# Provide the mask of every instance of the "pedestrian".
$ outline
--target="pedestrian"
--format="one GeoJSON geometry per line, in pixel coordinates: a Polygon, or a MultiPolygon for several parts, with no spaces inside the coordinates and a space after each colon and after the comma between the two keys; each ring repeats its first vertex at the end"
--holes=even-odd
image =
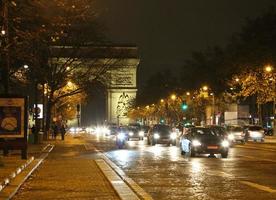
{"type": "Polygon", "coordinates": [[[55,123],[53,127],[54,139],[56,139],[58,132],[58,127],[55,123]]]}
{"type": "Polygon", "coordinates": [[[63,141],[64,139],[66,131],[65,126],[66,125],[62,125],[61,128],[60,133],[61,131],[61,137],[63,141]]]}
{"type": "Polygon", "coordinates": [[[34,124],[31,128],[31,133],[34,134],[35,134],[36,130],[36,128],[34,124]]]}

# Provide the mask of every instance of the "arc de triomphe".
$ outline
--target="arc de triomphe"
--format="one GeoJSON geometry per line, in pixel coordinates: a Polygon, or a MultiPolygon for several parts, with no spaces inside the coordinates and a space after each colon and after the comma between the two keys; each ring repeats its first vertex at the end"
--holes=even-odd
{"type": "MultiPolygon", "coordinates": [[[[77,55],[78,57],[88,59],[97,64],[102,65],[102,63],[110,64],[112,66],[107,66],[107,70],[104,76],[104,84],[106,88],[106,112],[107,121],[110,123],[128,124],[130,121],[127,116],[127,112],[132,100],[136,98],[137,88],[137,69],[140,61],[137,46],[127,45],[110,45],[108,46],[102,46],[98,47],[92,46],[88,46],[79,48],[77,55]]],[[[54,54],[58,55],[62,54],[64,58],[69,57],[72,55],[73,48],[69,47],[53,47],[54,54]]]]}

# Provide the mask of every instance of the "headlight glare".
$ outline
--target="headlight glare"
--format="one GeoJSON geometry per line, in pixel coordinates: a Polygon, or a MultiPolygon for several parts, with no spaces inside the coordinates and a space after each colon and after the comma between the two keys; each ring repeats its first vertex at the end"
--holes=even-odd
{"type": "Polygon", "coordinates": [[[200,146],[202,144],[197,140],[193,140],[192,143],[193,146],[200,146]]]}
{"type": "Polygon", "coordinates": [[[228,137],[229,140],[234,140],[234,135],[233,134],[229,134],[228,137]]]}
{"type": "Polygon", "coordinates": [[[125,134],[123,133],[119,133],[118,136],[117,136],[119,140],[124,140],[125,138],[125,134]]]}
{"type": "Polygon", "coordinates": [[[154,134],[154,139],[159,139],[160,137],[161,136],[157,133],[154,134]]]}
{"type": "Polygon", "coordinates": [[[172,134],[171,132],[170,138],[174,140],[175,138],[176,140],[177,135],[174,131],[172,134]]]}
{"type": "Polygon", "coordinates": [[[142,131],[140,131],[139,134],[140,137],[143,137],[144,136],[144,132],[142,131]]]}
{"type": "Polygon", "coordinates": [[[222,142],[222,146],[225,147],[229,147],[230,143],[229,145],[229,141],[225,140],[222,142]]]}

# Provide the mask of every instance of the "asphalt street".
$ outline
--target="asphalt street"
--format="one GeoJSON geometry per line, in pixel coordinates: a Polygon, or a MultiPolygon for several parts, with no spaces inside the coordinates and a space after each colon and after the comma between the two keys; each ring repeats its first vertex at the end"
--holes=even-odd
{"type": "Polygon", "coordinates": [[[57,147],[49,156],[46,161],[31,178],[24,184],[19,192],[14,199],[63,199],[116,199],[116,196],[108,184],[93,165],[93,160],[103,153],[118,166],[141,187],[156,200],[175,200],[179,199],[192,200],[218,200],[222,199],[241,200],[276,200],[276,143],[251,143],[243,145],[237,145],[230,149],[229,158],[223,159],[218,155],[214,158],[209,158],[208,155],[202,155],[195,158],[191,158],[180,155],[179,147],[163,145],[149,146],[146,141],[128,141],[125,149],[117,149],[114,137],[107,137],[92,135],[79,135],[74,137],[70,144],[64,145],[57,143],[57,147]]]}
{"type": "Polygon", "coordinates": [[[115,146],[114,138],[110,137],[107,138],[103,137],[89,136],[86,140],[89,144],[94,146],[99,150],[103,152],[131,178],[155,199],[161,200],[162,199],[166,200],[170,199],[213,200],[225,199],[250,200],[276,200],[276,144],[253,143],[244,145],[237,145],[231,149],[228,158],[223,159],[218,155],[214,158],[209,158],[206,154],[195,158],[189,158],[181,155],[179,147],[162,145],[148,146],[145,141],[129,141],[124,149],[119,150],[115,146]]]}

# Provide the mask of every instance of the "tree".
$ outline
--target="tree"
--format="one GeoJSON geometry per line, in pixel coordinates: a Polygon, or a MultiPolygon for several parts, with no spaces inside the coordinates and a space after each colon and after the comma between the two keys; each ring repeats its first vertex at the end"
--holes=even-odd
{"type": "Polygon", "coordinates": [[[93,9],[93,0],[58,0],[48,1],[40,0],[36,1],[28,0],[16,1],[14,7],[10,8],[10,15],[9,19],[15,19],[9,26],[11,42],[8,45],[10,50],[15,48],[14,55],[10,57],[11,63],[14,63],[10,69],[8,77],[16,81],[20,78],[30,85],[34,85],[35,92],[38,84],[47,85],[48,91],[46,131],[50,128],[52,109],[55,105],[63,105],[68,97],[74,95],[81,94],[92,84],[98,81],[104,81],[108,69],[116,64],[119,58],[113,59],[110,48],[100,48],[101,44],[105,42],[104,38],[96,21],[96,14],[93,9]],[[77,86],[70,90],[63,90],[69,81],[73,82],[77,86]],[[97,58],[99,51],[101,55],[105,55],[112,58],[108,59],[101,57],[97,58]],[[21,68],[24,63],[29,65],[28,71],[21,68]],[[91,59],[87,54],[94,55],[91,59]],[[93,46],[98,48],[88,48],[93,46]]]}

